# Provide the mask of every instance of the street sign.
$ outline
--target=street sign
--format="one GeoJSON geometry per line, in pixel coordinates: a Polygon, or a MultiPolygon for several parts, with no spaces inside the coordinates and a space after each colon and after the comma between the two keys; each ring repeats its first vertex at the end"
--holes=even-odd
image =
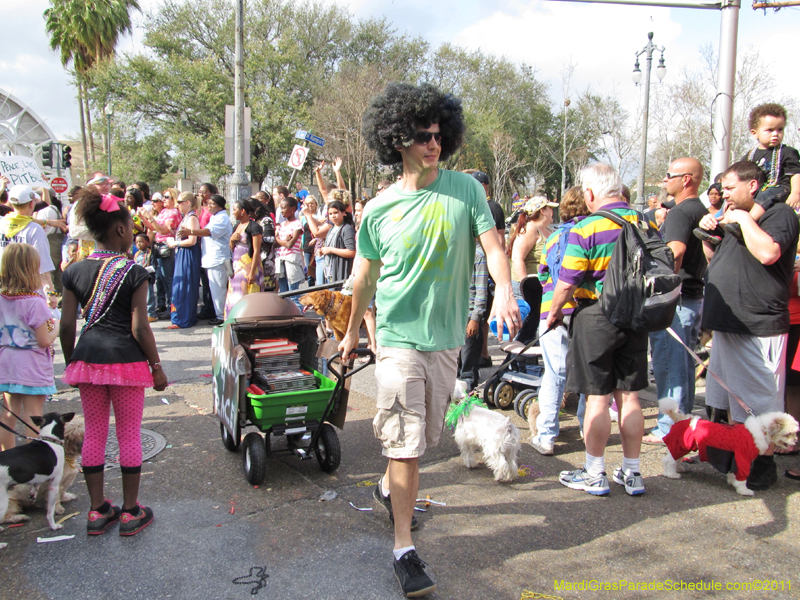
{"type": "Polygon", "coordinates": [[[68,188],[68,184],[67,180],[61,177],[55,177],[50,182],[51,186],[56,193],[60,194],[66,192],[68,188]]]}
{"type": "Polygon", "coordinates": [[[317,136],[315,136],[309,133],[306,133],[305,140],[318,146],[323,147],[325,143],[324,139],[321,138],[317,136]]]}
{"type": "Polygon", "coordinates": [[[298,130],[295,135],[295,138],[303,140],[307,139],[306,138],[307,132],[302,130],[298,130]]]}
{"type": "Polygon", "coordinates": [[[294,169],[298,170],[302,169],[304,163],[306,159],[308,152],[308,148],[300,145],[295,145],[288,162],[288,166],[294,169]]]}

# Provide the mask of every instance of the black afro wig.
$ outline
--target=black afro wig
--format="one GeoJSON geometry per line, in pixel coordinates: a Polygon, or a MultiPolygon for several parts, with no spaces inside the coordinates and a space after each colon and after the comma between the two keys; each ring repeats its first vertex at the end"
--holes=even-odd
{"type": "Polygon", "coordinates": [[[439,124],[442,137],[440,160],[448,160],[461,145],[466,127],[464,122],[461,101],[451,95],[442,93],[434,85],[424,84],[419,86],[403,83],[389,83],[382,94],[373,99],[363,118],[362,133],[368,146],[376,152],[381,163],[388,165],[402,163],[402,155],[395,147],[412,139],[419,127],[427,128],[435,123],[439,124]]]}

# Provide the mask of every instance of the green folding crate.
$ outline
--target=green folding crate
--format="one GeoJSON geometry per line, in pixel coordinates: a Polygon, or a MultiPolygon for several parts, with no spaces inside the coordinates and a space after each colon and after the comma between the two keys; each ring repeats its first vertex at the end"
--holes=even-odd
{"type": "Polygon", "coordinates": [[[336,385],[335,382],[316,371],[312,371],[318,383],[318,389],[259,395],[248,393],[247,417],[255,425],[264,430],[280,424],[303,423],[309,421],[317,421],[321,420],[336,385]]]}

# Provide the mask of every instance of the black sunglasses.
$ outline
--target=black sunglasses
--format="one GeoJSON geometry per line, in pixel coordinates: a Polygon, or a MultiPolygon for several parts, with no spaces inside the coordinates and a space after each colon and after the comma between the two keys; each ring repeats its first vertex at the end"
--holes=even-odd
{"type": "Polygon", "coordinates": [[[416,133],[413,137],[413,142],[423,145],[427,145],[433,138],[437,144],[437,145],[441,145],[442,138],[442,134],[438,132],[421,131],[416,133]]]}
{"type": "Polygon", "coordinates": [[[693,174],[691,173],[673,173],[667,172],[665,177],[666,179],[670,179],[687,175],[693,176],[693,174]]]}

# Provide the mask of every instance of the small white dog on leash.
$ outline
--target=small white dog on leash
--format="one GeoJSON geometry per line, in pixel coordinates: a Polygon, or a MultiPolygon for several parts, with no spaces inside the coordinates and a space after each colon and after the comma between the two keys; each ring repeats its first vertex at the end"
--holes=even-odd
{"type": "MultiPolygon", "coordinates": [[[[480,406],[472,406],[466,414],[459,415],[456,425],[454,437],[460,451],[465,466],[471,469],[479,465],[478,454],[482,454],[483,462],[493,471],[496,482],[511,482],[518,477],[517,453],[520,447],[520,433],[509,417],[480,406]]],[[[466,396],[466,385],[464,381],[457,380],[452,402],[462,402],[466,396]]]]}

